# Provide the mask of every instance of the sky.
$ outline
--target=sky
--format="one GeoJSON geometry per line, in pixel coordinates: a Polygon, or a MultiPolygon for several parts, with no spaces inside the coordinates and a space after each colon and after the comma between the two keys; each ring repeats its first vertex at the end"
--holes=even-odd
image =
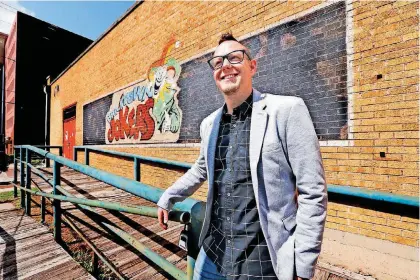
{"type": "Polygon", "coordinates": [[[0,32],[9,34],[11,26],[17,10],[77,34],[81,35],[90,39],[95,40],[105,31],[133,5],[135,1],[117,1],[113,2],[107,1],[82,1],[78,2],[74,1],[67,2],[63,1],[0,1],[0,32]]]}

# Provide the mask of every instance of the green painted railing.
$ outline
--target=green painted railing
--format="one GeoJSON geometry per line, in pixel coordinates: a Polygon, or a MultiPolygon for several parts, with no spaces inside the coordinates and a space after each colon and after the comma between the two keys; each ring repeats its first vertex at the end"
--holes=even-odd
{"type": "MultiPolygon", "coordinates": [[[[20,189],[21,201],[21,207],[25,209],[26,214],[31,215],[31,195],[41,196],[41,221],[45,222],[45,198],[52,200],[54,235],[56,241],[61,243],[61,229],[62,217],[77,232],[81,234],[70,220],[64,216],[61,210],[61,202],[65,201],[73,203],[86,210],[96,213],[93,207],[114,210],[157,218],[157,207],[144,207],[124,205],[118,203],[80,198],[75,197],[60,186],[60,174],[62,166],[66,166],[75,170],[133,194],[156,203],[163,192],[162,190],[127,178],[116,175],[64,158],[59,155],[51,154],[47,149],[53,147],[41,147],[45,150],[38,147],[24,145],[15,147],[15,156],[19,150],[20,158],[15,157],[14,165],[15,169],[13,184],[15,189],[15,198],[17,194],[17,189],[20,189]],[[53,179],[48,178],[43,172],[31,164],[31,154],[37,154],[53,161],[53,179]],[[53,187],[53,194],[31,190],[31,174],[37,175],[53,187]],[[19,162],[20,168],[20,184],[17,183],[17,166],[19,162]]],[[[127,242],[141,253],[176,279],[191,279],[196,255],[198,251],[197,244],[203,216],[204,203],[190,198],[181,203],[177,203],[169,215],[170,220],[192,225],[189,232],[188,245],[192,249],[188,250],[187,263],[187,274],[138,241],[134,237],[113,225],[102,221],[97,222],[127,242]]],[[[81,236],[94,251],[93,264],[97,264],[98,257],[121,279],[125,279],[118,271],[94,245],[82,235],[81,236]]]]}
{"type": "Polygon", "coordinates": [[[93,147],[83,146],[75,146],[73,150],[73,157],[76,162],[78,157],[78,151],[83,151],[84,153],[85,164],[88,165],[90,164],[90,153],[93,152],[107,155],[116,156],[129,159],[132,159],[134,164],[133,177],[136,181],[140,181],[140,163],[147,163],[158,164],[172,169],[176,169],[187,170],[191,168],[192,164],[184,162],[168,160],[153,157],[149,157],[111,150],[97,148],[93,147]]]}
{"type": "MultiPolygon", "coordinates": [[[[348,186],[343,186],[328,184],[327,187],[329,194],[338,194],[343,196],[366,199],[373,201],[386,202],[399,205],[415,207],[419,208],[419,197],[408,196],[383,192],[364,189],[348,186]]],[[[134,178],[140,178],[140,163],[149,163],[158,164],[172,169],[174,168],[187,169],[191,168],[192,164],[184,162],[174,161],[151,157],[148,157],[121,152],[93,147],[85,146],[74,146],[74,155],[77,160],[77,151],[84,151],[85,155],[85,159],[89,157],[90,152],[94,152],[112,156],[117,156],[132,159],[134,160],[134,178]]],[[[85,163],[89,166],[89,160],[85,163]]]]}
{"type": "MultiPolygon", "coordinates": [[[[164,191],[140,182],[140,163],[147,163],[157,164],[172,169],[188,169],[193,165],[183,162],[166,160],[152,157],[148,157],[92,147],[78,146],[74,147],[74,162],[61,156],[62,149],[57,146],[46,146],[38,147],[22,145],[24,146],[15,146],[15,158],[14,163],[15,167],[13,183],[15,188],[14,193],[17,197],[17,189],[20,189],[21,199],[21,206],[25,211],[30,216],[31,202],[31,195],[41,196],[41,220],[45,222],[45,199],[52,199],[54,223],[54,236],[57,241],[61,242],[61,219],[64,218],[69,226],[73,228],[92,248],[95,253],[92,262],[97,264],[98,257],[121,279],[125,279],[106,258],[75,226],[72,221],[61,214],[61,201],[69,201],[90,212],[97,213],[93,207],[108,209],[148,216],[156,218],[157,207],[138,207],[103,201],[84,199],[75,197],[60,186],[60,177],[61,166],[65,166],[135,195],[156,203],[164,191]],[[89,166],[89,156],[91,152],[132,159],[134,163],[134,180],[106,172],[89,166]],[[53,179],[49,178],[38,169],[31,164],[31,157],[34,153],[43,156],[48,160],[53,160],[53,179]],[[53,193],[49,194],[44,192],[31,190],[31,174],[37,175],[53,187],[53,193]],[[83,151],[85,155],[85,165],[77,162],[77,151],[83,151]],[[20,185],[17,184],[17,164],[20,164],[20,185]],[[59,148],[59,155],[52,154],[48,151],[53,148],[59,148]],[[19,152],[19,159],[16,157],[19,152]]],[[[136,240],[132,236],[111,224],[101,221],[100,224],[127,242],[136,249],[175,278],[180,279],[192,279],[195,257],[198,252],[197,244],[203,218],[205,203],[189,198],[183,202],[175,204],[174,209],[170,214],[170,220],[191,224],[188,241],[187,274],[183,272],[154,252],[136,240]]],[[[366,199],[372,201],[377,201],[419,208],[419,198],[368,190],[346,186],[328,185],[328,193],[342,196],[366,199]]]]}

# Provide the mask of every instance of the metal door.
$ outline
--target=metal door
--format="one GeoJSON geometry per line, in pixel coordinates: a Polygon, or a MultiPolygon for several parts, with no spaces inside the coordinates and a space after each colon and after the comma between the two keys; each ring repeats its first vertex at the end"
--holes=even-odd
{"type": "Polygon", "coordinates": [[[63,156],[69,159],[73,160],[73,148],[75,145],[76,122],[76,117],[75,116],[68,119],[65,119],[63,125],[63,156]]]}

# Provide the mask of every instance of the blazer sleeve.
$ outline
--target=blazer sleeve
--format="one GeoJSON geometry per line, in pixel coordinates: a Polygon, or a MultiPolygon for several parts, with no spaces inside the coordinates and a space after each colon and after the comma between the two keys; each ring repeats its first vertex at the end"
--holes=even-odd
{"type": "Polygon", "coordinates": [[[297,103],[293,105],[289,113],[286,130],[288,156],[294,174],[296,178],[296,184],[298,191],[298,209],[296,218],[297,224],[295,234],[295,259],[297,276],[304,278],[312,278],[314,274],[317,260],[320,253],[325,223],[327,206],[327,190],[324,172],[318,139],[310,116],[307,108],[302,99],[299,98],[297,103]]]}
{"type": "Polygon", "coordinates": [[[162,194],[157,204],[160,207],[167,210],[171,210],[174,204],[184,200],[191,195],[199,188],[201,183],[207,179],[207,170],[205,160],[204,150],[203,131],[204,124],[202,123],[200,126],[200,136],[201,140],[200,149],[200,153],[198,158],[190,169],[162,194]]]}

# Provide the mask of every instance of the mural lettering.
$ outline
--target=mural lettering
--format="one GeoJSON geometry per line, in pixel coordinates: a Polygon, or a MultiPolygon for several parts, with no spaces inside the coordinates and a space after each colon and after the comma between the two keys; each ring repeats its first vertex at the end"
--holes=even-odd
{"type": "Polygon", "coordinates": [[[131,86],[127,89],[122,90],[113,94],[112,99],[112,103],[106,115],[106,122],[105,139],[107,144],[150,142],[173,142],[178,141],[182,117],[182,113],[178,105],[178,94],[180,90],[177,84],[181,71],[181,67],[175,59],[165,57],[171,47],[165,49],[162,54],[163,58],[151,65],[148,71],[148,79],[131,86]]]}
{"type": "Polygon", "coordinates": [[[153,118],[150,114],[150,109],[153,108],[153,99],[148,99],[145,104],[140,104],[135,108],[130,109],[127,105],[124,110],[122,109],[118,112],[119,116],[119,119],[110,119],[110,129],[108,129],[107,138],[108,142],[111,143],[115,140],[116,141],[127,138],[137,140],[149,140],[153,136],[155,128],[155,123],[153,118]]]}

